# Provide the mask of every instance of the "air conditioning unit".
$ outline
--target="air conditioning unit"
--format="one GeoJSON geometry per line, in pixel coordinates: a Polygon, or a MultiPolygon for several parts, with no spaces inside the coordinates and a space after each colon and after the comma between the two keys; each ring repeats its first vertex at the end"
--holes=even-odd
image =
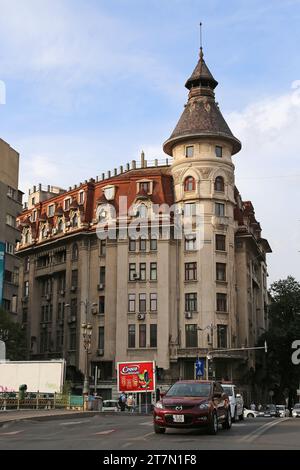
{"type": "Polygon", "coordinates": [[[61,289],[63,290],[60,290],[60,295],[63,296],[65,295],[65,290],[61,289]]]}
{"type": "Polygon", "coordinates": [[[97,349],[97,355],[99,356],[103,356],[104,354],[104,349],[97,349]]]}
{"type": "Polygon", "coordinates": [[[43,329],[45,329],[47,325],[45,324],[47,323],[43,323],[42,326],[43,329]]]}
{"type": "Polygon", "coordinates": [[[93,307],[91,311],[91,312],[93,315],[97,315],[98,312],[97,307],[93,307]]]}
{"type": "Polygon", "coordinates": [[[100,283],[100,285],[99,283],[97,287],[99,291],[104,289],[105,285],[104,283],[100,283]]]}
{"type": "Polygon", "coordinates": [[[185,312],[185,318],[190,319],[192,318],[192,312],[185,312]]]}
{"type": "Polygon", "coordinates": [[[78,286],[71,286],[71,291],[74,292],[76,291],[77,287],[78,286]]]}
{"type": "Polygon", "coordinates": [[[76,316],[74,315],[70,316],[68,319],[68,323],[72,323],[76,322],[76,316]]]}
{"type": "Polygon", "coordinates": [[[145,320],[145,313],[138,313],[137,317],[139,321],[140,320],[145,320]]]}

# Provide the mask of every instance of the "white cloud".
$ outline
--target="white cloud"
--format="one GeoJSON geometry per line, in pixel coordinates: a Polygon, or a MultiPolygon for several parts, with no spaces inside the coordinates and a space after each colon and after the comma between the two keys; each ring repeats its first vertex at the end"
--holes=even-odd
{"type": "Polygon", "coordinates": [[[280,96],[269,97],[261,101],[252,103],[239,113],[235,112],[227,116],[228,123],[236,136],[242,141],[243,147],[241,152],[235,157],[236,171],[236,182],[244,200],[251,199],[255,205],[257,219],[262,223],[263,235],[268,238],[275,254],[269,256],[270,270],[272,280],[292,274],[300,279],[299,259],[300,241],[300,218],[299,205],[300,167],[299,160],[300,97],[297,82],[293,82],[292,90],[280,96]]]}

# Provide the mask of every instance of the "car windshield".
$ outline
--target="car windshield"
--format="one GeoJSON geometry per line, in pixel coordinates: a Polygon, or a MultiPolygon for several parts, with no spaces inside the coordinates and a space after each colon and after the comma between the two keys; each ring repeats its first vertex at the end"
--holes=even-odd
{"type": "Polygon", "coordinates": [[[229,396],[233,396],[233,391],[232,386],[224,385],[222,385],[222,387],[225,393],[229,396]]]}
{"type": "Polygon", "coordinates": [[[171,396],[182,397],[206,397],[210,395],[211,388],[211,384],[207,383],[176,383],[170,388],[166,394],[167,397],[173,397],[171,396]]]}
{"type": "Polygon", "coordinates": [[[297,403],[294,407],[294,409],[300,409],[300,402],[298,405],[297,403]]]}
{"type": "Polygon", "coordinates": [[[284,405],[276,405],[276,408],[280,410],[284,410],[285,409],[284,405]]]}
{"type": "Polygon", "coordinates": [[[273,404],[268,404],[270,405],[266,405],[266,409],[268,410],[272,410],[276,409],[276,406],[273,404]]]}

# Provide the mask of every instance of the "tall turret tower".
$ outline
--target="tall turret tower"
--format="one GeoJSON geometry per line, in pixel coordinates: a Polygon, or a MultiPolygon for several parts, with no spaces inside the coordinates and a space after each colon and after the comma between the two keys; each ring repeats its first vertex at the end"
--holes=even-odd
{"type": "MultiPolygon", "coordinates": [[[[176,202],[181,205],[187,215],[194,215],[195,203],[200,203],[204,217],[204,238],[202,248],[197,248],[192,239],[188,237],[182,240],[179,247],[178,312],[179,335],[178,356],[181,376],[192,378],[194,357],[191,348],[196,345],[204,358],[211,349],[234,347],[238,345],[237,330],[235,283],[234,240],[235,227],[234,216],[234,167],[231,157],[241,149],[241,143],[232,133],[223,117],[215,100],[214,90],[218,84],[205,63],[201,46],[198,63],[185,85],[189,92],[187,104],[171,136],[163,145],[164,152],[173,157],[171,170],[173,177],[176,202]]],[[[232,373],[232,363],[221,354],[214,362],[210,375],[230,377],[232,373]]]]}

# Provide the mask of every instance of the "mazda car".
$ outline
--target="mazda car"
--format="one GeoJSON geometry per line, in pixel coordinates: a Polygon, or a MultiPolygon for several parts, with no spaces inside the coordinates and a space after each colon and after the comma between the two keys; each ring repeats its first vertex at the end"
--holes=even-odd
{"type": "Polygon", "coordinates": [[[212,381],[199,381],[192,380],[188,381],[179,381],[172,385],[165,394],[161,394],[161,398],[155,405],[153,413],[154,421],[154,432],[161,434],[165,432],[167,428],[195,428],[206,427],[209,434],[215,435],[218,430],[218,425],[222,424],[223,429],[231,429],[231,415],[229,399],[222,387],[218,382],[212,381]]]}

